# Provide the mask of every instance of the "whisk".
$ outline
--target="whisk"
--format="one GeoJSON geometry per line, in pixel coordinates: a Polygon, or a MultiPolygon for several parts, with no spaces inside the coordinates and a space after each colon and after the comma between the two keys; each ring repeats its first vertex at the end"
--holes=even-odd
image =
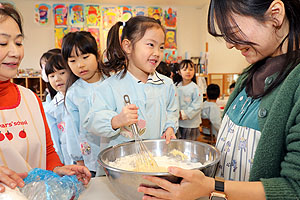
{"type": "MultiPolygon", "coordinates": [[[[140,137],[138,128],[136,124],[135,124],[130,125],[130,126],[134,136],[135,142],[136,157],[136,170],[142,172],[155,172],[159,170],[159,168],[150,151],[149,151],[144,143],[140,137]]],[[[131,104],[130,101],[130,99],[128,95],[124,95],[124,100],[126,104],[127,105],[131,104]]]]}

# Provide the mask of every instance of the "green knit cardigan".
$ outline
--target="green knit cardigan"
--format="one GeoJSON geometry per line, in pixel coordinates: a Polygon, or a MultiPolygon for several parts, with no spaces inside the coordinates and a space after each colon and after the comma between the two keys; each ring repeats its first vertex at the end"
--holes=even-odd
{"type": "MultiPolygon", "coordinates": [[[[257,147],[253,163],[250,174],[250,181],[261,181],[264,187],[267,200],[275,200],[300,199],[300,64],[298,64],[282,83],[270,93],[262,98],[259,111],[264,111],[264,115],[258,115],[258,120],[261,133],[261,137],[257,147]]],[[[245,86],[246,81],[248,74],[248,70],[251,66],[242,73],[237,82],[235,89],[229,99],[226,107],[224,113],[226,112],[229,106],[238,94],[245,86]]],[[[277,73],[271,76],[272,81],[277,75],[277,73]]]]}

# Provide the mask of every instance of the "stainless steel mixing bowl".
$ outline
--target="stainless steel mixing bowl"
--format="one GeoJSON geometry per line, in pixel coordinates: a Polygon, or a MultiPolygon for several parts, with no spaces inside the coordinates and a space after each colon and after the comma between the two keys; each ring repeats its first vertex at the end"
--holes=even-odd
{"type": "MultiPolygon", "coordinates": [[[[107,148],[100,152],[98,156],[98,161],[103,167],[111,185],[116,194],[120,199],[125,200],[135,200],[142,199],[143,194],[136,191],[140,184],[145,184],[154,187],[158,187],[152,183],[142,178],[142,175],[151,175],[161,177],[166,179],[174,183],[179,183],[182,179],[172,175],[166,172],[160,172],[156,173],[150,172],[139,172],[127,171],[115,168],[108,165],[109,162],[114,161],[118,158],[133,154],[135,153],[135,146],[134,142],[127,142],[111,147],[107,148]]],[[[193,162],[197,162],[206,163],[203,167],[196,169],[203,171],[205,175],[210,177],[214,176],[218,163],[220,159],[220,152],[214,147],[210,145],[203,143],[195,141],[187,140],[172,140],[167,146],[165,143],[165,139],[158,139],[156,140],[145,140],[143,141],[151,153],[155,156],[162,156],[166,155],[174,149],[176,149],[182,152],[189,157],[187,159],[193,162]]]]}

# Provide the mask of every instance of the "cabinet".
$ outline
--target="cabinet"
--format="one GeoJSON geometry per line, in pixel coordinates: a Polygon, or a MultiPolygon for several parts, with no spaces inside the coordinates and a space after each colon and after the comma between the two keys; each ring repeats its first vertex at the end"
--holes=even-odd
{"type": "Polygon", "coordinates": [[[208,84],[215,84],[219,85],[220,89],[220,95],[223,96],[229,96],[229,87],[231,83],[236,82],[237,78],[238,78],[239,74],[233,73],[212,73],[208,74],[208,84]]]}
{"type": "Polygon", "coordinates": [[[16,84],[21,85],[24,87],[28,88],[37,94],[42,101],[44,100],[44,92],[46,87],[45,83],[40,76],[36,76],[38,77],[22,77],[12,78],[11,81],[12,82],[16,84]]]}

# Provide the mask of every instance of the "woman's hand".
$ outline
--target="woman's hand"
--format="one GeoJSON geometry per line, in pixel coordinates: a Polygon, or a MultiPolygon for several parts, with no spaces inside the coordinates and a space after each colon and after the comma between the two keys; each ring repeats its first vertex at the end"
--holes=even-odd
{"type": "Polygon", "coordinates": [[[130,125],[138,122],[138,107],[135,106],[137,105],[131,104],[130,105],[126,105],[122,110],[121,113],[112,118],[111,122],[113,130],[124,126],[128,126],[130,125]]]}
{"type": "MultiPolygon", "coordinates": [[[[25,184],[23,180],[26,176],[27,178],[27,173],[17,173],[10,169],[4,166],[0,166],[0,183],[2,183],[13,189],[17,186],[19,187],[23,187],[25,184]]],[[[5,191],[5,187],[1,184],[0,185],[0,192],[4,192],[5,191]]]]}
{"type": "Polygon", "coordinates": [[[142,200],[168,200],[166,199],[173,200],[193,200],[203,196],[209,196],[214,189],[214,179],[206,176],[199,170],[188,170],[180,168],[174,167],[169,167],[168,172],[178,177],[182,177],[183,178],[180,184],[174,184],[164,179],[152,176],[144,176],[144,178],[152,182],[162,188],[157,189],[144,186],[140,186],[138,189],[139,192],[143,192],[145,194],[142,200]]]}
{"type": "Polygon", "coordinates": [[[174,128],[168,127],[166,131],[164,133],[162,137],[163,138],[167,139],[166,140],[166,144],[170,144],[169,143],[171,139],[176,139],[176,136],[173,129],[174,128]]]}
{"type": "Polygon", "coordinates": [[[68,165],[64,166],[58,167],[53,170],[54,172],[61,176],[66,175],[76,175],[78,180],[82,182],[85,185],[87,185],[89,182],[91,178],[91,174],[89,170],[85,166],[73,165],[68,165]]]}

